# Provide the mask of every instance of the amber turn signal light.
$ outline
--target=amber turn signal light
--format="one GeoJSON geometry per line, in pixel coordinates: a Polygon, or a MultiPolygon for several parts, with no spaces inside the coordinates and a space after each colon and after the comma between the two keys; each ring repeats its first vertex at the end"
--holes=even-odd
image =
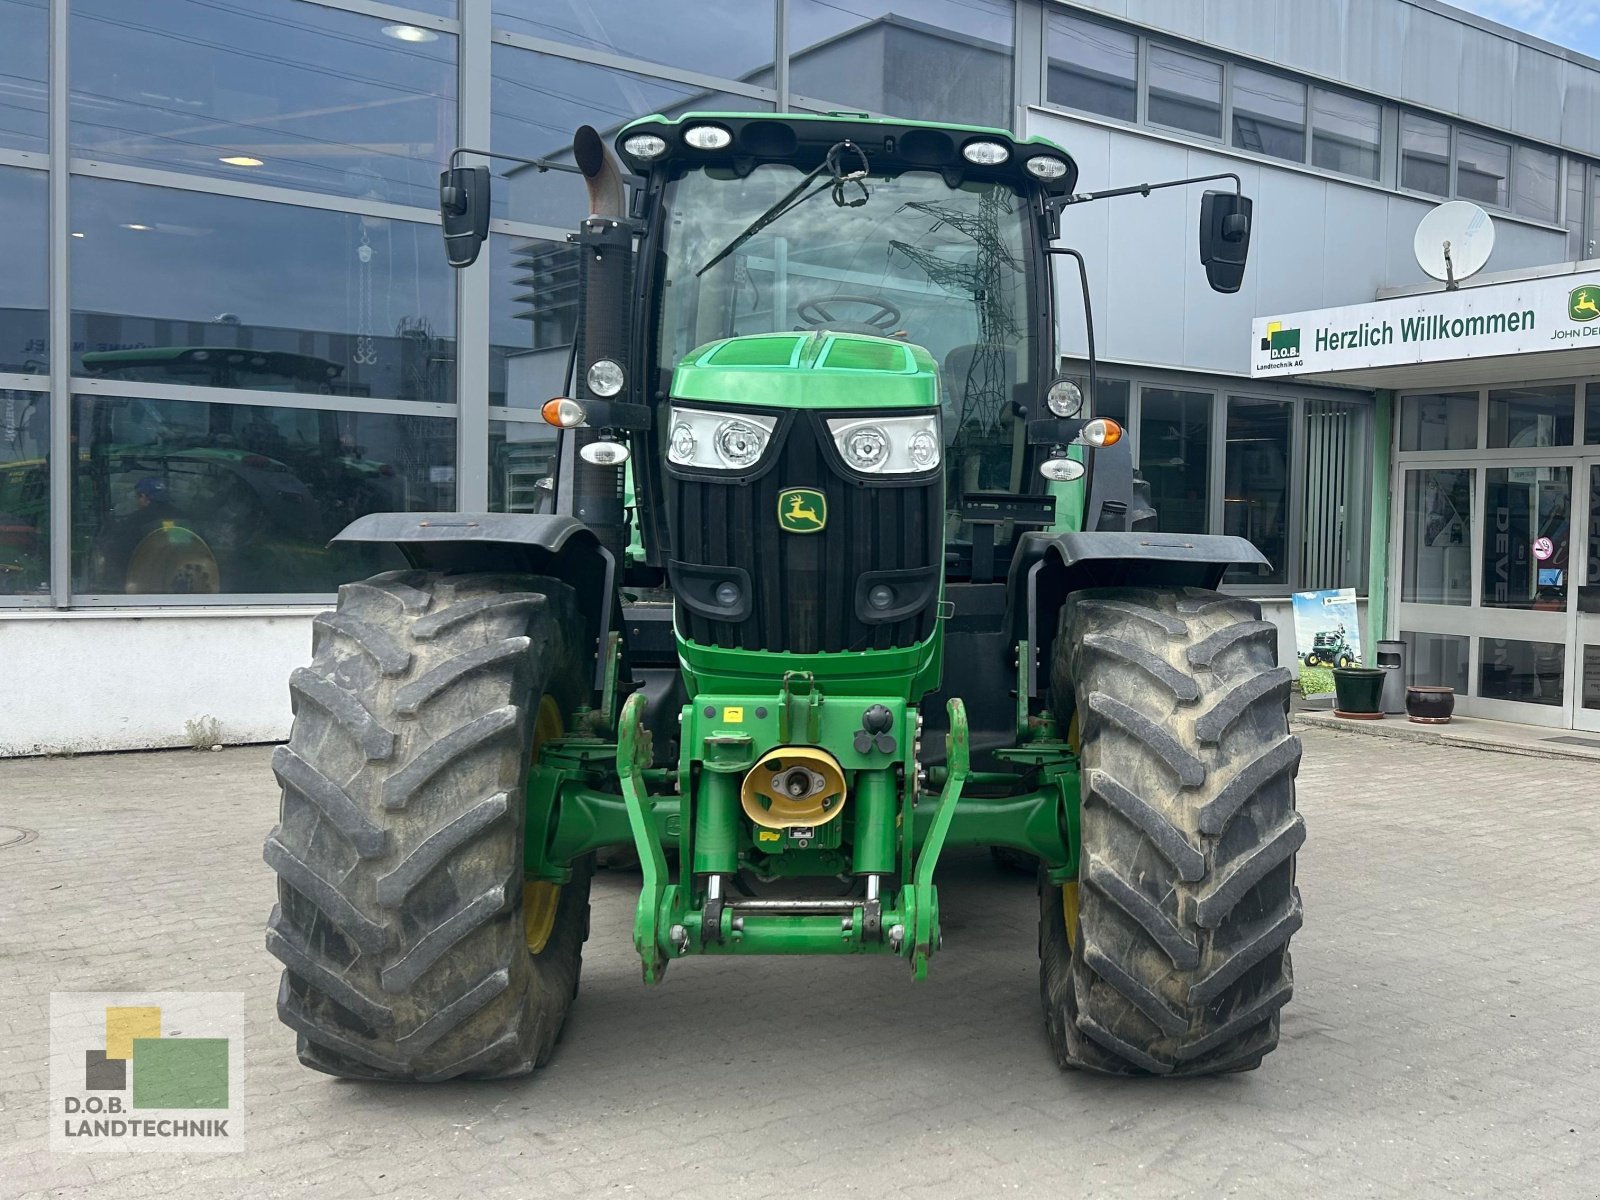
{"type": "Polygon", "coordinates": [[[1122,426],[1114,420],[1102,417],[1089,420],[1083,428],[1080,439],[1083,443],[1096,448],[1104,448],[1115,444],[1121,440],[1124,431],[1122,426]]]}
{"type": "Polygon", "coordinates": [[[583,406],[576,401],[565,397],[556,397],[547,401],[541,408],[541,415],[548,424],[560,428],[573,428],[583,424],[586,416],[583,406]]]}

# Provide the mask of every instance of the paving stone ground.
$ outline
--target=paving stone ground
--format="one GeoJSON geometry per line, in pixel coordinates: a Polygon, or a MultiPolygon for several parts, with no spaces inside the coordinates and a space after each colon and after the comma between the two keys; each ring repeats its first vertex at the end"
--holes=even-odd
{"type": "Polygon", "coordinates": [[[543,1196],[1208,1197],[1600,1196],[1600,941],[1595,880],[1600,863],[1600,767],[1308,731],[1300,797],[1311,837],[1299,860],[1307,923],[1295,941],[1296,995],[1285,1015],[1282,1046],[1257,1073],[1188,1083],[1111,1081],[1058,1072],[1049,1055],[1037,999],[1034,886],[974,853],[955,854],[941,872],[947,942],[923,986],[892,960],[685,960],[646,990],[628,939],[637,876],[601,874],[580,996],[554,1063],[518,1083],[403,1088],[341,1082],[301,1069],[273,1010],[278,968],[262,947],[274,882],[258,851],[278,803],[263,748],[0,762],[0,823],[38,831],[37,839],[0,851],[0,1197],[543,1196]],[[51,990],[241,990],[246,999],[246,1151],[216,1156],[51,1154],[46,1131],[46,1020],[51,990]]]}

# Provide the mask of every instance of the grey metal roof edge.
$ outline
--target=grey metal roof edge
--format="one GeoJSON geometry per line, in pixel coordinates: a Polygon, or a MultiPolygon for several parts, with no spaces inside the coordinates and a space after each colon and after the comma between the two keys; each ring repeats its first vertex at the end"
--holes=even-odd
{"type": "MultiPolygon", "coordinates": [[[[1460,283],[1460,290],[1589,272],[1600,272],[1600,259],[1585,260],[1509,270],[1486,275],[1475,275],[1460,283]]],[[[1435,281],[1425,285],[1388,285],[1380,287],[1375,294],[1375,300],[1385,300],[1443,292],[1447,290],[1444,283],[1435,281]]]]}
{"type": "Polygon", "coordinates": [[[1401,0],[1402,3],[1469,25],[1509,41],[1513,41],[1600,73],[1600,59],[1522,31],[1440,0],[1401,0]]]}

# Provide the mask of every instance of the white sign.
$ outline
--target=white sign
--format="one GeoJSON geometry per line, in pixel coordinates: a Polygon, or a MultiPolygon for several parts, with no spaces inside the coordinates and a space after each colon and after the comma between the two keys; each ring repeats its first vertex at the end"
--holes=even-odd
{"type": "Polygon", "coordinates": [[[1258,318],[1253,323],[1251,377],[1306,374],[1558,350],[1576,346],[1600,347],[1600,271],[1415,295],[1372,303],[1258,318]]]}

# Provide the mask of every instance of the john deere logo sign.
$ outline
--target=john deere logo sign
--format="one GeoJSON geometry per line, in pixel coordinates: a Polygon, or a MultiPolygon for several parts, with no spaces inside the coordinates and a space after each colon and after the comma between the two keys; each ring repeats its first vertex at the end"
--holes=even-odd
{"type": "Polygon", "coordinates": [[[783,530],[790,533],[813,533],[821,531],[825,527],[827,512],[825,496],[818,490],[807,488],[792,488],[781,491],[778,498],[778,523],[783,530]]]}
{"type": "Polygon", "coordinates": [[[1285,329],[1280,322],[1271,322],[1267,328],[1267,337],[1262,339],[1260,349],[1269,353],[1272,360],[1294,358],[1300,356],[1300,328],[1285,329]]]}
{"type": "Polygon", "coordinates": [[[1575,289],[1570,292],[1568,302],[1568,313],[1571,320],[1579,322],[1591,321],[1600,316],[1600,288],[1589,286],[1575,289]]]}

